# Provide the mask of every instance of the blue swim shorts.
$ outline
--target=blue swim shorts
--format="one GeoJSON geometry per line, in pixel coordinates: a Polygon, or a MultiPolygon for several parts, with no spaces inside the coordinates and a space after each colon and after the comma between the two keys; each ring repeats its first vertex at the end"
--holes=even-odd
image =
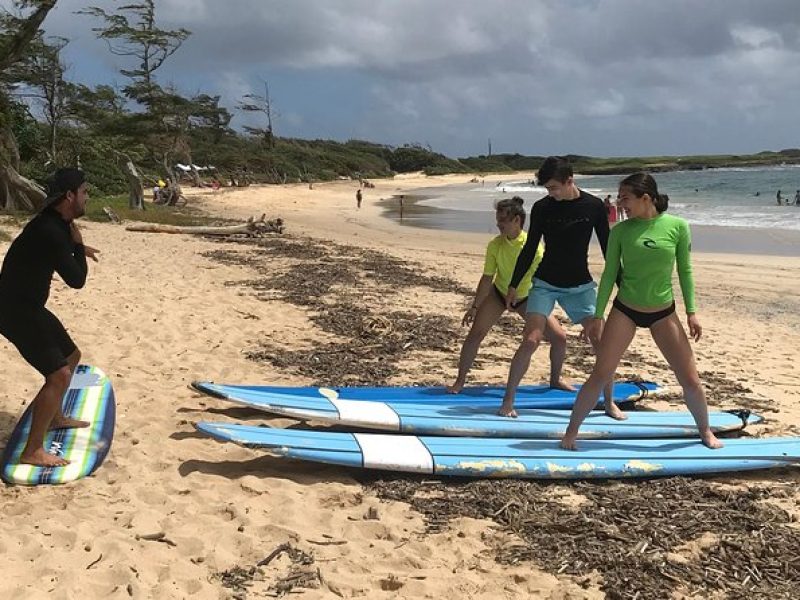
{"type": "Polygon", "coordinates": [[[526,312],[540,314],[546,317],[552,313],[556,302],[563,308],[572,322],[577,324],[589,317],[594,317],[596,305],[596,283],[592,281],[575,287],[563,288],[554,286],[535,277],[529,294],[526,312]]]}

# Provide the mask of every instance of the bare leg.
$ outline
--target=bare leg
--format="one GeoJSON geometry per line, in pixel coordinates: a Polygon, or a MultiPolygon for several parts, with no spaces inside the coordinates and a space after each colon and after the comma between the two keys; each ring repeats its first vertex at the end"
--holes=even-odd
{"type": "Polygon", "coordinates": [[[62,466],[68,464],[66,460],[48,453],[44,448],[44,437],[58,411],[61,404],[63,395],[69,384],[71,373],[68,366],[65,366],[45,378],[45,383],[32,402],[32,421],[28,440],[20,458],[21,463],[43,466],[62,466]]]}
{"type": "Polygon", "coordinates": [[[523,334],[523,340],[512,360],[503,402],[498,414],[502,416],[516,417],[517,415],[514,409],[514,402],[517,388],[529,367],[532,356],[543,339],[546,326],[546,315],[535,313],[527,313],[525,320],[525,328],[523,334]]]}
{"type": "MultiPolygon", "coordinates": [[[[613,382],[614,374],[613,371],[608,381],[603,385],[604,407],[605,413],[609,416],[617,420],[624,420],[628,418],[623,411],[618,407],[614,401],[613,392],[613,382]]],[[[599,353],[600,346],[602,342],[600,339],[593,339],[588,336],[596,355],[599,353]]],[[[584,325],[586,321],[585,321],[580,324],[584,325]]]]}
{"type": "Polygon", "coordinates": [[[567,382],[562,377],[562,372],[564,361],[566,356],[567,338],[566,333],[556,318],[551,314],[547,319],[547,325],[545,331],[545,338],[550,344],[550,377],[549,384],[551,388],[560,389],[568,391],[575,391],[575,387],[567,382]]]}
{"type": "MultiPolygon", "coordinates": [[[[63,413],[62,408],[62,403],[59,401],[57,412],[53,418],[50,427],[52,429],[89,427],[90,423],[86,421],[78,420],[66,417],[63,413]]],[[[80,349],[76,349],[67,359],[70,376],[70,380],[80,360],[81,356],[80,349]]],[[[66,387],[64,391],[66,392],[66,387]]]]}
{"type": "Polygon", "coordinates": [[[723,444],[710,429],[708,417],[708,409],[704,391],[701,384],[695,363],[691,346],[677,315],[674,313],[658,321],[651,326],[651,335],[675,374],[682,388],[687,406],[694,418],[703,444],[712,449],[721,448],[723,444]]]}
{"type": "Polygon", "coordinates": [[[592,409],[596,406],[601,390],[611,380],[623,354],[630,344],[637,328],[634,323],[616,309],[612,309],[602,335],[602,343],[598,348],[595,366],[588,380],[584,383],[579,392],[572,412],[569,425],[561,442],[562,448],[574,450],[576,440],[580,426],[592,409]]]}
{"type": "Polygon", "coordinates": [[[465,340],[460,353],[458,374],[455,382],[447,388],[447,393],[458,394],[466,383],[467,376],[473,364],[482,341],[500,317],[506,308],[495,295],[491,294],[480,305],[470,330],[465,340]]]}

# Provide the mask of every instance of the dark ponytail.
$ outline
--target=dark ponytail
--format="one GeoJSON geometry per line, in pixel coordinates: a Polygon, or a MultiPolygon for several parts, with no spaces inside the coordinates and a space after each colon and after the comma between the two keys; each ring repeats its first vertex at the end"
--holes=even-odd
{"type": "Polygon", "coordinates": [[[523,207],[524,199],[518,196],[514,196],[513,198],[496,201],[495,208],[496,212],[502,212],[506,218],[520,217],[520,226],[524,227],[526,217],[526,213],[523,207]]]}
{"type": "Polygon", "coordinates": [[[652,200],[658,213],[662,213],[666,211],[668,207],[669,199],[668,195],[659,193],[655,179],[649,173],[643,172],[638,172],[627,177],[620,182],[620,187],[624,186],[629,188],[637,198],[641,198],[644,194],[648,194],[652,200]]]}

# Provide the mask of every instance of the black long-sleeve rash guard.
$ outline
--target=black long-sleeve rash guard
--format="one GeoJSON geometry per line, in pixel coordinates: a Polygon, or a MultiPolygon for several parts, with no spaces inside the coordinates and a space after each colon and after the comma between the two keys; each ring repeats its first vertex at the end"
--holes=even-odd
{"type": "Polygon", "coordinates": [[[6,255],[0,274],[0,302],[8,304],[21,304],[29,306],[45,306],[48,298],[53,274],[56,271],[68,286],[78,289],[85,284],[88,270],[84,246],[73,241],[70,230],[70,225],[54,209],[46,209],[30,221],[11,245],[6,255]]]}
{"type": "Polygon", "coordinates": [[[548,196],[536,202],[531,209],[529,232],[527,240],[518,258],[510,286],[516,288],[533,261],[537,248],[543,236],[545,245],[544,257],[534,276],[556,287],[569,288],[592,282],[592,277],[588,268],[588,248],[593,231],[595,231],[604,256],[606,251],[609,229],[607,213],[602,200],[580,189],[580,195],[577,199],[560,201],[548,196]]]}

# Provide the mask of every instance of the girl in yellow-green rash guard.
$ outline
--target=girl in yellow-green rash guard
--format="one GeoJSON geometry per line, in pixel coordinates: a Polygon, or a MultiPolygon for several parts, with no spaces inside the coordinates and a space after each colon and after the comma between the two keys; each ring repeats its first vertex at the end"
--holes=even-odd
{"type": "MultiPolygon", "coordinates": [[[[506,293],[519,255],[527,239],[527,233],[523,230],[525,215],[522,197],[500,200],[496,205],[496,221],[500,234],[490,241],[486,251],[483,275],[479,281],[475,298],[462,319],[462,325],[472,325],[461,350],[458,375],[455,382],[448,387],[448,392],[455,394],[461,392],[482,341],[506,309],[506,293]]],[[[566,353],[566,334],[556,319],[550,314],[546,324],[545,338],[550,342],[550,387],[569,390],[575,390],[560,377],[566,353]]],[[[518,288],[519,299],[512,308],[524,318],[528,292],[532,283],[532,277],[542,259],[543,253],[540,246],[534,259],[518,288]]]]}
{"type": "Polygon", "coordinates": [[[646,173],[636,173],[623,180],[619,187],[619,199],[629,218],[612,229],[608,242],[605,267],[600,283],[593,327],[602,332],[596,363],[591,375],[580,391],[573,409],[569,425],[560,445],[567,449],[574,449],[579,427],[597,401],[603,384],[615,371],[622,355],[629,346],[638,327],[648,328],[656,344],[675,373],[683,391],[686,403],[695,420],[703,444],[713,449],[723,445],[709,428],[707,403],[697,370],[689,340],[676,314],[672,286],[672,273],[676,263],[686,312],[690,336],[698,342],[703,330],[696,316],[693,279],[690,260],[691,242],[689,227],[685,220],[665,213],[668,205],[668,196],[659,193],[654,178],[646,173]],[[601,322],[615,280],[620,287],[604,329],[601,322]]]}

